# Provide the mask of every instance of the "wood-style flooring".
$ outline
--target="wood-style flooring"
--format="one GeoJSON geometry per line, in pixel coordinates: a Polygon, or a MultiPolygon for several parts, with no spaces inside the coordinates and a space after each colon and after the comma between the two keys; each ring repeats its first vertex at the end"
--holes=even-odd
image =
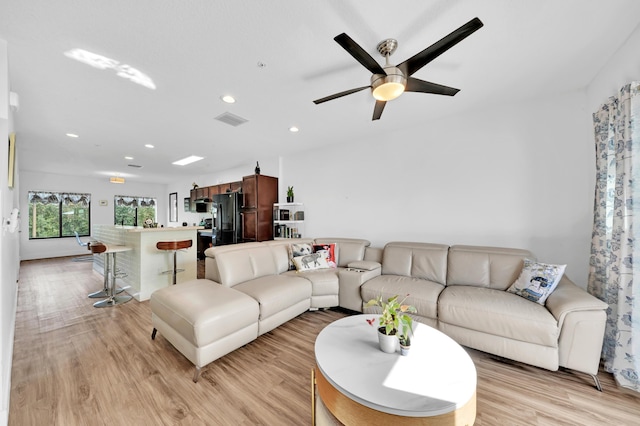
{"type": "MultiPolygon", "coordinates": [[[[154,341],[150,339],[152,327],[149,303],[132,301],[118,307],[95,309],[86,294],[102,288],[102,277],[92,270],[90,262],[72,262],[69,257],[22,262],[19,283],[9,420],[10,425],[310,425],[310,371],[314,363],[313,349],[315,337],[323,327],[348,313],[331,310],[305,313],[204,368],[197,384],[192,382],[193,366],[159,334],[154,341]]],[[[640,394],[618,389],[609,373],[599,373],[604,392],[597,392],[589,375],[568,371],[553,372],[518,363],[497,359],[481,352],[469,350],[478,372],[476,425],[640,425],[640,394]]]]}

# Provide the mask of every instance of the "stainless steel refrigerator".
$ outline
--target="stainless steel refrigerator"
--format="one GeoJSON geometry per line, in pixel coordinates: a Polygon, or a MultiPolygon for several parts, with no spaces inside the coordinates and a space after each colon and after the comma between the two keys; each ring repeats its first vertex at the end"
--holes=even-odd
{"type": "Polygon", "coordinates": [[[237,192],[229,192],[231,193],[218,194],[214,195],[212,200],[213,226],[215,238],[213,242],[217,245],[235,244],[241,241],[242,235],[242,225],[240,213],[240,207],[242,194],[237,192]]]}

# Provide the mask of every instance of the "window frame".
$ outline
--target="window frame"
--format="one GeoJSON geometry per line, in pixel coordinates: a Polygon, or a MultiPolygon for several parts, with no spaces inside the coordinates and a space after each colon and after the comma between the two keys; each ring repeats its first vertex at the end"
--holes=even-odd
{"type": "Polygon", "coordinates": [[[85,237],[91,235],[91,193],[82,193],[66,191],[48,191],[28,190],[28,210],[29,214],[28,223],[28,240],[43,240],[63,238],[75,238],[75,233],[72,235],[63,235],[64,230],[63,213],[63,205],[69,205],[68,201],[73,198],[77,198],[77,200],[72,200],[74,205],[83,201],[87,203],[86,210],[87,208],[87,231],[77,231],[79,236],[85,237]],[[32,211],[32,205],[57,205],[58,213],[57,215],[58,235],[50,236],[33,236],[32,211]],[[42,200],[43,195],[47,197],[47,202],[32,201],[36,197],[42,200]],[[57,200],[55,202],[53,196],[57,200]]]}

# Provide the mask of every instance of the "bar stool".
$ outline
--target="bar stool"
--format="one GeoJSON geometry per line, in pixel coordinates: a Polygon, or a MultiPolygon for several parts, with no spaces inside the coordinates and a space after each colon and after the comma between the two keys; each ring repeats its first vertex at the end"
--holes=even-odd
{"type": "Polygon", "coordinates": [[[185,249],[192,247],[193,241],[191,240],[184,240],[180,241],[163,241],[157,242],[156,247],[159,250],[169,251],[173,251],[173,269],[161,273],[164,274],[172,273],[173,277],[172,282],[174,286],[177,282],[177,273],[185,271],[182,269],[177,269],[177,251],[185,249]]]}
{"type": "Polygon", "coordinates": [[[105,253],[105,261],[104,274],[108,289],[108,294],[106,299],[94,303],[93,306],[98,308],[114,306],[120,304],[125,303],[132,299],[131,295],[117,296],[116,293],[116,273],[117,269],[116,260],[116,254],[119,252],[123,252],[132,250],[131,247],[116,245],[107,245],[100,243],[96,244],[91,244],[92,253],[105,253]]]}
{"type": "MultiPolygon", "coordinates": [[[[98,298],[102,299],[107,297],[110,295],[109,286],[108,262],[108,256],[105,256],[104,276],[103,285],[103,289],[89,294],[88,297],[91,298],[98,298]]],[[[89,249],[92,253],[92,258],[94,254],[99,254],[103,253],[107,250],[107,246],[102,243],[96,241],[87,243],[89,249]]],[[[125,290],[119,287],[115,291],[116,295],[120,293],[125,290]]]]}

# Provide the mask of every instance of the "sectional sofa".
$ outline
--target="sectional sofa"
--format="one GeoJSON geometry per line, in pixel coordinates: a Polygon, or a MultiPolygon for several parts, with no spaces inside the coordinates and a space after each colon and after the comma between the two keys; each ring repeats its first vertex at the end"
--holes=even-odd
{"type": "Polygon", "coordinates": [[[529,251],[519,249],[406,242],[390,242],[383,248],[373,248],[367,240],[343,238],[311,239],[281,240],[211,248],[205,251],[205,278],[156,291],[151,295],[153,338],[158,330],[196,366],[196,381],[201,367],[308,310],[341,307],[355,312],[376,313],[375,307],[364,307],[367,300],[379,296],[408,295],[405,303],[416,306],[415,319],[440,330],[465,346],[553,371],[563,367],[592,375],[597,388],[601,390],[597,375],[604,332],[607,305],[580,288],[564,275],[544,304],[536,303],[507,290],[521,275],[525,259],[535,259],[529,251]],[[300,272],[291,269],[291,244],[334,244],[336,267],[300,272]],[[234,318],[243,317],[238,326],[213,335],[209,330],[223,322],[236,309],[234,318]]]}

